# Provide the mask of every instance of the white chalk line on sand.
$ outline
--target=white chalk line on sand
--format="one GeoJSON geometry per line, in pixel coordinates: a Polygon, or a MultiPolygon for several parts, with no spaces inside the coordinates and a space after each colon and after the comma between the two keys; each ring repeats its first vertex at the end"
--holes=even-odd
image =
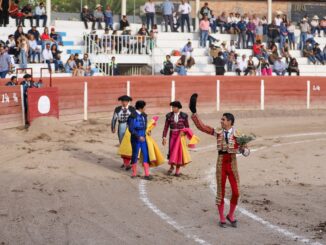
{"type": "Polygon", "coordinates": [[[188,239],[192,239],[193,240],[199,244],[206,245],[210,245],[210,243],[209,243],[195,235],[189,233],[186,229],[186,228],[179,224],[172,218],[165,213],[163,212],[155,205],[149,200],[146,189],[146,182],[145,180],[141,180],[139,184],[139,192],[140,198],[146,206],[167,223],[173,227],[178,231],[183,233],[188,239]]]}
{"type": "MultiPolygon", "coordinates": [[[[210,245],[210,243],[202,239],[197,236],[190,233],[186,230],[186,228],[179,224],[172,218],[165,213],[160,210],[156,205],[152,203],[148,197],[146,186],[146,180],[141,180],[139,184],[139,194],[140,198],[145,205],[163,220],[170,225],[180,232],[184,234],[188,239],[191,239],[200,244],[210,245]]],[[[308,243],[312,245],[324,245],[318,242],[312,242],[308,239],[302,236],[299,236],[294,233],[282,228],[272,224],[256,215],[241,207],[238,207],[238,211],[256,221],[266,226],[271,229],[276,231],[294,240],[297,240],[304,243],[308,243]]],[[[286,138],[304,136],[318,135],[322,134],[326,134],[324,131],[320,133],[313,133],[290,135],[284,135],[276,138],[286,138]]],[[[216,184],[210,179],[211,184],[210,185],[211,190],[216,192],[216,187],[215,189],[216,184]]],[[[313,141],[317,141],[318,139],[314,139],[316,140],[311,140],[291,142],[292,144],[296,144],[313,141]]],[[[251,152],[262,150],[269,147],[261,147],[256,149],[251,150],[251,152]]],[[[201,147],[201,149],[207,149],[212,148],[217,145],[209,145],[211,146],[201,147]]],[[[277,147],[283,144],[277,144],[270,147],[277,147]]],[[[224,200],[228,203],[228,199],[224,200]]],[[[321,140],[326,140],[326,139],[320,139],[321,140]]],[[[283,143],[286,144],[290,144],[290,143],[283,143]]],[[[214,168],[211,169],[214,170],[214,168]]]]}
{"type": "MultiPolygon", "coordinates": [[[[323,245],[322,243],[311,241],[310,239],[303,237],[305,236],[298,235],[292,232],[271,223],[245,209],[238,205],[237,209],[240,213],[264,225],[270,229],[276,231],[281,234],[296,241],[297,241],[308,244],[315,245],[323,245]]],[[[307,140],[297,141],[285,143],[281,143],[275,144],[269,147],[262,147],[255,149],[251,150],[251,152],[255,152],[272,147],[278,147],[291,144],[298,144],[311,142],[316,141],[326,141],[326,139],[316,139],[312,140],[307,140]]],[[[214,172],[214,166],[209,173],[209,177],[208,179],[210,183],[210,188],[211,190],[215,195],[216,191],[216,180],[214,175],[215,171],[214,172]]],[[[229,205],[229,200],[225,198],[225,202],[229,205]]],[[[301,134],[296,137],[301,136],[305,136],[305,134],[301,134]]],[[[286,138],[290,138],[288,137],[283,137],[286,138]]],[[[294,137],[296,136],[292,136],[290,137],[294,137]]]]}

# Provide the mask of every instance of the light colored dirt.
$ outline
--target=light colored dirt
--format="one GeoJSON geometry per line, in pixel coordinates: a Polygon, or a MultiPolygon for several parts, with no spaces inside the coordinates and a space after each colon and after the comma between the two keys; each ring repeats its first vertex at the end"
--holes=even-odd
{"type": "MultiPolygon", "coordinates": [[[[171,244],[196,244],[194,240],[185,237],[185,233],[195,235],[211,244],[301,244],[256,222],[238,212],[239,226],[236,230],[231,228],[222,229],[217,226],[217,215],[214,204],[215,196],[210,187],[214,179],[213,173],[216,160],[215,139],[195,131],[201,139],[198,150],[191,153],[194,161],[182,171],[184,175],[180,178],[166,176],[167,164],[152,171],[155,178],[152,182],[146,182],[147,195],[150,201],[162,211],[184,228],[184,233],[172,227],[145,206],[139,196],[139,179],[130,179],[130,173],[120,170],[121,161],[116,154],[118,138],[109,131],[108,119],[91,120],[87,123],[63,124],[52,119],[43,119],[36,122],[29,130],[13,129],[1,132],[0,195],[0,244],[171,244]]],[[[326,111],[262,112],[234,112],[237,117],[236,126],[244,132],[254,132],[258,137],[251,147],[256,148],[270,146],[260,151],[254,152],[247,158],[239,158],[239,166],[241,186],[241,195],[240,206],[273,224],[315,241],[326,244],[325,212],[326,208],[326,134],[282,138],[281,135],[320,132],[326,132],[326,111]]],[[[218,126],[221,114],[206,114],[201,117],[209,125],[218,126]]],[[[154,138],[160,142],[164,116],[161,116],[158,127],[153,131],[154,138]]]]}

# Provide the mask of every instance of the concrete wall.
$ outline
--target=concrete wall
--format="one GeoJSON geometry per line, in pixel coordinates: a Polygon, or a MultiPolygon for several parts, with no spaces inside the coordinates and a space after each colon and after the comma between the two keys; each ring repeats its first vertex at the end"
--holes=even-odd
{"type": "MultiPolygon", "coordinates": [[[[202,112],[215,112],[217,109],[217,80],[220,80],[220,110],[224,111],[233,109],[244,110],[259,110],[261,105],[261,79],[264,79],[265,88],[264,93],[265,97],[264,101],[265,109],[306,109],[307,105],[307,81],[309,80],[311,85],[310,90],[311,97],[310,102],[311,109],[326,109],[326,78],[320,77],[229,77],[203,76],[194,76],[188,77],[174,76],[170,77],[164,76],[139,76],[127,77],[121,76],[119,77],[83,77],[55,78],[52,82],[53,86],[59,88],[59,107],[61,120],[82,120],[83,116],[84,100],[84,85],[86,80],[88,85],[88,112],[109,116],[111,115],[114,108],[118,103],[117,99],[119,96],[127,93],[127,81],[130,81],[130,91],[133,98],[134,102],[139,99],[143,99],[148,103],[147,110],[148,113],[166,113],[169,109],[169,102],[171,101],[172,81],[174,81],[175,87],[175,99],[180,100],[184,105],[185,111],[188,111],[187,105],[190,95],[195,92],[199,94],[198,110],[202,112]]],[[[3,86],[6,81],[0,81],[0,96],[6,93],[12,97],[13,92],[17,94],[19,102],[15,102],[11,99],[10,103],[0,103],[0,128],[22,125],[22,119],[20,93],[20,87],[10,88],[3,86]]],[[[49,86],[49,80],[44,80],[45,85],[49,86]]]]}

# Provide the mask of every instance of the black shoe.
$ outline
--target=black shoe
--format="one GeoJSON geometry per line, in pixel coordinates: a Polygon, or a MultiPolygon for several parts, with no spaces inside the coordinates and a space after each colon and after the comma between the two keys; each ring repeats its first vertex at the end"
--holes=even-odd
{"type": "Polygon", "coordinates": [[[132,174],[131,178],[134,179],[138,177],[139,176],[133,176],[132,174]]]}
{"type": "Polygon", "coordinates": [[[122,169],[126,166],[123,164],[119,167],[122,169]]]}
{"type": "Polygon", "coordinates": [[[237,220],[236,219],[233,221],[231,221],[230,217],[227,215],[226,217],[227,219],[230,223],[232,227],[237,228],[237,220]]]}
{"type": "Polygon", "coordinates": [[[150,176],[144,176],[145,181],[146,180],[150,180],[149,181],[153,179],[153,177],[149,175],[150,176]]]}
{"type": "Polygon", "coordinates": [[[221,228],[226,228],[227,227],[226,222],[221,222],[220,220],[219,225],[221,228]]]}
{"type": "Polygon", "coordinates": [[[176,177],[180,177],[181,175],[181,173],[179,173],[177,174],[176,172],[174,176],[176,177]]]}
{"type": "Polygon", "coordinates": [[[129,171],[132,167],[130,165],[126,167],[125,170],[125,171],[129,171]]]}

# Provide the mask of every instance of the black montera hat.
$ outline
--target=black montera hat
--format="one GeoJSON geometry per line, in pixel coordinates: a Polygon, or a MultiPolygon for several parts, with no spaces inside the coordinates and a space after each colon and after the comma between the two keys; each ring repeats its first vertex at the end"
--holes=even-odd
{"type": "Polygon", "coordinates": [[[182,105],[180,101],[174,101],[170,103],[170,106],[179,108],[180,110],[182,107],[182,105]]]}
{"type": "Polygon", "coordinates": [[[117,99],[120,101],[132,101],[132,98],[127,95],[122,95],[124,96],[121,96],[117,99]]]}
{"type": "Polygon", "coordinates": [[[25,74],[23,77],[24,79],[31,78],[33,77],[29,74],[25,74]]]}

